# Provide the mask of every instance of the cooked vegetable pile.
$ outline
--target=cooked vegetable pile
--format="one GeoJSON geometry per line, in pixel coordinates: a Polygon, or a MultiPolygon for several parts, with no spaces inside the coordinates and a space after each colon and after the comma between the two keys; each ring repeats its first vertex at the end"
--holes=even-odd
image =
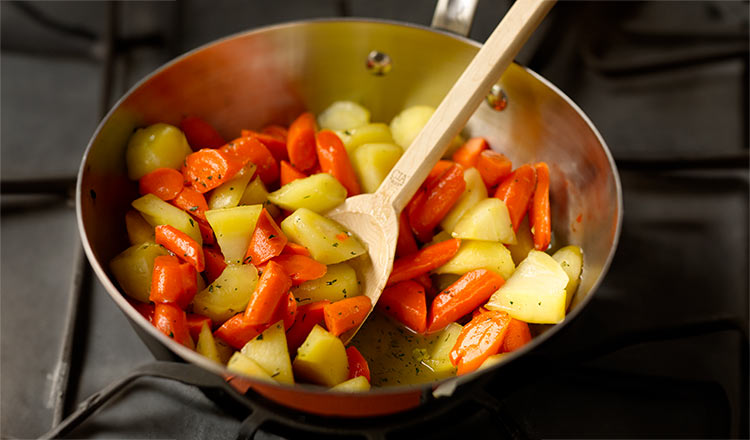
{"type": "Polygon", "coordinates": [[[358,238],[323,214],[352,195],[375,191],[434,111],[421,105],[406,109],[389,124],[370,123],[370,112],[354,102],[337,101],[318,116],[304,112],[288,128],[272,124],[258,131],[242,130],[240,138],[227,142],[207,121],[187,116],[178,128],[161,122],[135,131],[126,150],[127,175],[138,184],[140,195],[124,219],[131,246],[111,261],[110,270],[136,309],[165,335],[230,369],[264,381],[292,384],[303,381],[341,391],[367,391],[370,386],[429,381],[471,372],[528,343],[532,339],[529,323],[557,323],[563,319],[583,269],[581,249],[571,245],[547,255],[552,237],[549,194],[550,176],[547,163],[525,164],[514,169],[510,160],[489,148],[487,140],[456,138],[447,159],[438,163],[401,214],[395,264],[374,315],[347,349],[339,336],[365,321],[373,305],[361,292],[357,261],[368,256],[358,238]],[[396,370],[415,370],[414,378],[396,370]]]}

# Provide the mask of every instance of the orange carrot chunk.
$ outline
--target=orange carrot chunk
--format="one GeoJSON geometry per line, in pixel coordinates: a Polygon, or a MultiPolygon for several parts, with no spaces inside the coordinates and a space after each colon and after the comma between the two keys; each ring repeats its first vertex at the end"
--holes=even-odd
{"type": "Polygon", "coordinates": [[[192,116],[184,117],[180,124],[180,128],[184,133],[189,144],[194,151],[204,148],[218,148],[225,144],[223,137],[208,123],[202,119],[192,116]]]}
{"type": "Polygon", "coordinates": [[[173,199],[182,191],[184,178],[180,172],[171,168],[158,168],[141,177],[139,181],[139,193],[143,195],[151,193],[163,200],[168,201],[173,199]]]}
{"type": "Polygon", "coordinates": [[[486,302],[494,292],[502,286],[505,281],[498,273],[485,269],[475,269],[465,274],[449,287],[438,294],[432,303],[428,320],[427,332],[432,333],[438,331],[467,314],[486,302]]]}
{"type": "Polygon", "coordinates": [[[508,326],[508,330],[499,352],[503,353],[515,351],[530,342],[532,338],[528,324],[525,322],[518,320],[512,318],[508,326]]]}
{"type": "Polygon", "coordinates": [[[307,175],[293,167],[289,162],[282,160],[280,166],[281,186],[285,185],[295,180],[300,179],[307,177],[307,175]]]}
{"type": "Polygon", "coordinates": [[[438,181],[441,176],[450,168],[455,164],[451,161],[445,160],[440,160],[432,169],[423,183],[421,187],[425,188],[433,184],[438,181]]]}
{"type": "Polygon", "coordinates": [[[211,247],[205,247],[203,248],[205,260],[205,274],[207,283],[211,283],[220,276],[227,265],[221,252],[218,250],[211,247]]]}
{"type": "Polygon", "coordinates": [[[277,161],[265,145],[256,139],[251,137],[242,137],[229,142],[219,149],[232,157],[243,166],[249,162],[255,163],[257,169],[257,173],[264,184],[269,184],[275,182],[279,177],[279,167],[277,161]]]}
{"type": "Polygon", "coordinates": [[[417,333],[424,333],[427,321],[427,312],[425,290],[423,286],[415,281],[407,280],[387,287],[382,293],[378,301],[377,306],[380,310],[392,317],[417,333]]]}
{"type": "Polygon", "coordinates": [[[401,257],[415,253],[418,249],[418,247],[412,231],[410,227],[406,211],[405,209],[400,215],[399,220],[399,233],[396,246],[396,257],[401,257]]]}
{"type": "Polygon", "coordinates": [[[245,311],[245,318],[248,324],[253,325],[257,325],[268,324],[278,303],[289,291],[292,285],[291,280],[284,270],[281,265],[271,260],[267,264],[245,311]]]}
{"type": "Polygon", "coordinates": [[[324,321],[329,332],[336,336],[338,336],[347,331],[357,327],[364,321],[372,307],[370,300],[367,296],[363,295],[344,299],[330,304],[324,307],[324,321]]]}
{"type": "Polygon", "coordinates": [[[297,302],[293,294],[289,292],[286,298],[282,298],[277,305],[269,322],[269,325],[283,320],[285,330],[289,329],[294,325],[296,314],[298,309],[297,302]]]}
{"type": "Polygon", "coordinates": [[[223,323],[214,333],[215,336],[221,339],[235,349],[242,349],[246,343],[256,337],[265,330],[269,326],[267,324],[261,325],[255,325],[249,324],[245,318],[243,313],[239,313],[223,323]]]}
{"type": "Polygon", "coordinates": [[[476,137],[468,140],[453,154],[452,159],[466,168],[476,167],[481,152],[490,148],[485,138],[476,137]]]}
{"type": "Polygon", "coordinates": [[[288,155],[286,147],[286,137],[280,137],[266,133],[261,133],[250,130],[241,130],[241,137],[251,137],[257,140],[265,146],[277,161],[286,160],[288,159],[288,155]]]}
{"type": "Polygon", "coordinates": [[[247,162],[241,162],[235,157],[228,154],[220,149],[202,149],[187,156],[182,171],[184,177],[193,187],[197,192],[204,193],[219,186],[234,176],[247,162]]]}
{"type": "Polygon", "coordinates": [[[252,235],[249,245],[243,260],[244,263],[252,263],[257,266],[276,256],[280,255],[288,241],[286,236],[264,207],[261,212],[252,235]]]}
{"type": "Polygon", "coordinates": [[[192,339],[197,342],[199,335],[204,323],[208,325],[209,329],[212,328],[212,321],[210,318],[203,315],[192,313],[187,313],[187,323],[188,329],[192,339]]]}
{"type": "Polygon", "coordinates": [[[176,257],[170,256],[158,256],[154,261],[154,267],[152,272],[151,285],[149,300],[155,303],[169,303],[174,304],[183,309],[189,305],[197,291],[197,274],[194,268],[188,263],[181,263],[176,257]]]}
{"type": "Polygon", "coordinates": [[[201,192],[197,191],[193,188],[189,187],[183,187],[181,191],[170,203],[175,206],[186,211],[195,218],[200,221],[207,222],[204,212],[208,210],[208,206],[204,196],[201,192]]]}
{"type": "Polygon", "coordinates": [[[454,164],[444,172],[436,182],[434,182],[426,188],[426,197],[421,205],[415,209],[414,213],[409,213],[409,217],[410,225],[415,232],[419,240],[423,242],[429,241],[432,237],[434,229],[450,210],[463,193],[466,185],[463,175],[463,167],[458,164],[454,164]]]}
{"type": "Polygon", "coordinates": [[[314,326],[324,321],[324,307],[331,303],[327,300],[323,300],[298,306],[293,326],[287,330],[286,337],[289,350],[292,355],[296,354],[297,350],[307,337],[314,326]]]}
{"type": "Polygon", "coordinates": [[[202,247],[196,241],[186,234],[170,225],[160,225],[155,228],[155,239],[156,243],[161,245],[178,256],[181,259],[193,265],[198,272],[202,272],[205,268],[205,261],[202,247]]]}
{"type": "Polygon", "coordinates": [[[477,170],[480,174],[484,183],[488,188],[493,187],[499,183],[512,172],[512,162],[505,156],[492,150],[486,150],[481,152],[475,165],[477,170]]]}
{"type": "Polygon", "coordinates": [[[502,181],[493,196],[504,201],[508,210],[513,227],[516,233],[526,212],[536,183],[535,169],[529,165],[523,165],[514,171],[502,181]]]}
{"type": "Polygon", "coordinates": [[[549,188],[550,184],[549,169],[545,162],[540,162],[534,165],[537,178],[536,185],[529,210],[529,218],[532,229],[533,241],[536,250],[545,251],[549,246],[551,238],[551,218],[549,196],[549,188]]]}
{"type": "Polygon", "coordinates": [[[488,357],[498,353],[506,336],[511,318],[505,311],[488,311],[473,318],[462,330],[450,355],[451,363],[457,367],[457,375],[462,375],[477,370],[488,357]]]}
{"type": "Polygon", "coordinates": [[[352,196],[360,194],[361,190],[356,176],[343,143],[336,133],[330,130],[322,130],[316,134],[316,148],[318,161],[323,172],[330,174],[338,180],[347,190],[347,196],[352,196]]]}
{"type": "Polygon", "coordinates": [[[194,343],[191,338],[187,324],[186,314],[184,310],[173,304],[167,303],[157,303],[155,306],[153,321],[153,325],[163,333],[169,337],[189,348],[194,349],[194,343]]]}
{"type": "Polygon", "coordinates": [[[300,171],[306,171],[316,166],[317,160],[315,133],[317,129],[315,117],[312,113],[307,112],[302,114],[290,125],[287,138],[287,151],[291,164],[300,171]]]}
{"type": "Polygon", "coordinates": [[[346,350],[349,368],[349,373],[348,380],[359,376],[365,377],[369,382],[371,379],[368,363],[355,346],[351,345],[346,350]]]}
{"type": "Polygon", "coordinates": [[[410,255],[398,258],[394,261],[393,268],[389,279],[386,285],[392,285],[399,282],[415,278],[447,263],[456,253],[460,247],[461,239],[451,239],[428,246],[410,255]]]}
{"type": "Polygon", "coordinates": [[[299,255],[303,256],[310,257],[310,252],[303,246],[289,241],[282,252],[282,255],[299,255]]]}
{"type": "Polygon", "coordinates": [[[262,128],[261,133],[276,137],[276,138],[281,139],[285,144],[288,136],[288,129],[280,125],[275,125],[271,124],[262,128]]]}
{"type": "Polygon", "coordinates": [[[284,270],[290,277],[293,285],[297,286],[306,281],[317,279],[325,275],[327,271],[327,266],[307,256],[287,254],[283,254],[271,260],[282,266],[284,270]]]}
{"type": "Polygon", "coordinates": [[[154,308],[155,308],[153,303],[145,303],[138,301],[128,299],[129,303],[146,319],[150,322],[153,322],[154,308]]]}

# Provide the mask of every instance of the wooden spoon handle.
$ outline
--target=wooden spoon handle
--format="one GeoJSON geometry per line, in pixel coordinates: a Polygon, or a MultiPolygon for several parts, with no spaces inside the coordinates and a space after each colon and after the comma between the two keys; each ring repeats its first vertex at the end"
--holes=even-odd
{"type": "Polygon", "coordinates": [[[396,213],[400,213],[446,150],[452,140],[461,130],[487,94],[494,85],[555,2],[554,0],[517,0],[509,10],[438,107],[433,115],[388,175],[377,191],[378,196],[384,197],[386,202],[391,203],[396,213]]]}

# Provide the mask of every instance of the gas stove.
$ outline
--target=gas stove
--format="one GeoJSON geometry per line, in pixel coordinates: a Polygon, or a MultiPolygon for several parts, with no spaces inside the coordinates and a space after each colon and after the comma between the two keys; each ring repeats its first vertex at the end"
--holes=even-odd
{"type": "MultiPolygon", "coordinates": [[[[607,277],[586,310],[536,353],[538,366],[533,377],[492,376],[475,391],[446,406],[375,420],[345,421],[308,417],[262,402],[250,409],[215,404],[208,389],[150,376],[131,381],[67,436],[78,438],[326,438],[433,438],[642,437],[748,437],[748,410],[748,2],[697,1],[691,2],[560,2],[517,59],[555,84],[586,112],[609,145],[621,173],[624,201],[624,219],[619,247],[607,277]]],[[[90,271],[79,243],[72,194],[80,158],[101,116],[132,84],[174,56],[217,38],[263,25],[308,18],[344,16],[380,18],[430,25],[434,1],[285,0],[277,3],[185,0],[172,2],[2,2],[2,129],[0,133],[2,184],[0,331],[2,335],[0,438],[28,438],[42,436],[88,398],[155,360],[90,271]]],[[[510,3],[480,1],[470,37],[483,42],[510,3]]]]}

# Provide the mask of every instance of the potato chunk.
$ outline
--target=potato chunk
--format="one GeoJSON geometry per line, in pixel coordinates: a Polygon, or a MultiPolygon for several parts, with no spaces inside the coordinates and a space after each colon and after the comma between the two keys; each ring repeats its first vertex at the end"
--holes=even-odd
{"type": "Polygon", "coordinates": [[[480,174],[474,167],[465,170],[463,175],[466,185],[464,192],[448,213],[439,224],[444,231],[452,231],[463,215],[479,202],[487,198],[488,193],[480,174]]]}
{"type": "Polygon", "coordinates": [[[462,275],[472,270],[482,268],[494,271],[500,275],[505,279],[509,278],[515,270],[510,251],[502,244],[497,242],[474,240],[463,240],[457,253],[444,265],[434,270],[434,273],[439,274],[449,273],[453,274],[462,275]]]}
{"type": "Polygon", "coordinates": [[[130,210],[126,213],[125,220],[127,233],[131,245],[134,245],[146,242],[155,242],[155,228],[149,224],[137,210],[130,210]]]}
{"type": "Polygon", "coordinates": [[[431,117],[435,110],[432,106],[418,105],[404,109],[401,113],[394,117],[390,124],[391,133],[396,143],[404,149],[408,148],[414,139],[431,117]]]}
{"type": "Polygon", "coordinates": [[[202,239],[198,225],[188,213],[164,201],[152,194],[147,194],[135,200],[131,204],[136,210],[140,211],[145,220],[152,226],[165,225],[170,225],[179,230],[187,234],[199,244],[202,244],[202,239]]]}
{"type": "Polygon", "coordinates": [[[326,173],[319,173],[308,177],[295,180],[283,186],[279,189],[269,194],[268,199],[273,203],[278,206],[288,210],[294,210],[302,208],[306,208],[315,212],[322,213],[331,209],[339,205],[345,200],[347,192],[344,186],[334,177],[326,173]]]}
{"type": "Polygon", "coordinates": [[[157,123],[145,128],[138,129],[130,138],[126,150],[126,160],[129,178],[136,181],[146,174],[158,168],[171,168],[179,170],[186,156],[192,152],[183,133],[177,128],[169,124],[157,123]]]}
{"type": "Polygon", "coordinates": [[[229,208],[237,206],[240,202],[251,178],[255,172],[256,164],[250,163],[241,170],[233,177],[218,187],[212,190],[211,194],[208,201],[208,205],[210,209],[214,209],[229,208]]]}
{"type": "Polygon", "coordinates": [[[552,258],[559,263],[568,276],[569,281],[565,288],[566,292],[566,309],[570,304],[577,290],[580,280],[583,263],[583,258],[581,248],[574,245],[570,245],[560,249],[553,254],[552,258]]]}
{"type": "Polygon", "coordinates": [[[456,368],[450,361],[449,355],[455,344],[463,328],[464,327],[456,323],[452,323],[437,334],[432,336],[432,347],[427,357],[420,362],[428,367],[431,371],[441,377],[448,377],[455,374],[456,368]]]}
{"type": "Polygon", "coordinates": [[[516,319],[530,323],[552,324],[562,321],[565,316],[566,297],[565,288],[569,281],[568,275],[552,257],[543,252],[532,250],[527,257],[519,265],[516,270],[503,286],[494,293],[485,307],[492,310],[504,310],[516,319]]]}
{"type": "Polygon", "coordinates": [[[216,324],[220,324],[239,312],[244,311],[255,288],[258,280],[257,269],[252,265],[239,265],[229,264],[224,270],[220,276],[206,288],[198,292],[193,300],[193,312],[207,316],[216,324]]]}
{"type": "Polygon", "coordinates": [[[347,380],[331,388],[330,387],[330,391],[347,392],[365,392],[370,390],[370,384],[364,376],[357,376],[357,377],[347,380]]]}
{"type": "Polygon", "coordinates": [[[151,284],[154,261],[157,256],[168,255],[167,250],[158,244],[151,242],[144,242],[130,247],[111,260],[110,264],[110,268],[115,278],[124,292],[132,298],[142,302],[148,303],[151,284]]]}
{"type": "Polygon", "coordinates": [[[401,148],[395,144],[383,143],[369,143],[360,146],[352,155],[352,165],[365,193],[374,193],[378,188],[387,175],[400,158],[403,152],[401,148]]]}
{"type": "Polygon", "coordinates": [[[305,282],[293,289],[293,293],[300,306],[305,303],[326,300],[333,302],[360,294],[360,287],[355,270],[348,263],[337,263],[339,264],[328,265],[326,274],[323,277],[305,282]]]}
{"type": "Polygon", "coordinates": [[[246,343],[240,352],[252,359],[266,371],[270,374],[270,377],[280,383],[290,384],[294,384],[294,380],[292,372],[292,367],[288,351],[283,321],[279,321],[271,326],[255,338],[246,343]]]}
{"type": "Polygon", "coordinates": [[[318,123],[321,129],[340,130],[346,130],[358,127],[369,123],[370,117],[370,112],[362,106],[352,101],[336,101],[324,110],[318,117],[318,123]]]}
{"type": "Polygon", "coordinates": [[[300,208],[279,224],[289,240],[302,245],[308,249],[314,259],[326,265],[338,263],[364,254],[366,250],[356,237],[352,235],[336,222],[308,209],[300,208]]]}
{"type": "Polygon", "coordinates": [[[218,363],[224,363],[221,358],[221,352],[211,331],[207,323],[204,323],[199,334],[197,343],[196,344],[196,352],[218,363]]]}
{"type": "Polygon", "coordinates": [[[263,381],[273,383],[274,381],[268,373],[256,362],[254,360],[240,352],[235,352],[229,360],[226,367],[231,371],[236,372],[263,381]]]}
{"type": "Polygon", "coordinates": [[[514,263],[517,265],[527,257],[530,250],[534,249],[533,236],[532,236],[528,220],[528,216],[525,216],[520,225],[516,233],[516,244],[508,244],[508,249],[510,250],[514,263]]]}
{"type": "Polygon", "coordinates": [[[246,252],[258,218],[262,210],[262,205],[246,205],[230,208],[208,210],[205,214],[210,225],[215,233],[216,239],[224,256],[225,260],[228,264],[240,264],[246,252]]]}
{"type": "Polygon", "coordinates": [[[346,130],[337,130],[336,132],[343,142],[346,149],[350,156],[359,146],[370,143],[386,143],[393,144],[394,142],[390,129],[387,124],[379,123],[373,123],[346,130]]]}
{"type": "Polygon", "coordinates": [[[465,239],[493,241],[512,244],[516,242],[515,234],[511,222],[507,208],[502,200],[493,197],[484,199],[468,210],[461,218],[452,232],[453,237],[465,239]]]}
{"type": "Polygon", "coordinates": [[[343,342],[337,337],[323,329],[320,325],[316,325],[298,350],[298,353],[293,363],[294,374],[300,379],[325,386],[332,387],[345,381],[348,376],[348,361],[346,352],[343,342]]]}

